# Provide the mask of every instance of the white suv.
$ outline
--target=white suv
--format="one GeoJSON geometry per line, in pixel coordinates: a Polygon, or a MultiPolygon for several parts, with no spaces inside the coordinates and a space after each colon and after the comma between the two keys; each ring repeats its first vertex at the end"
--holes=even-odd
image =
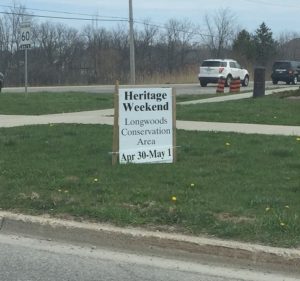
{"type": "Polygon", "coordinates": [[[234,60],[228,59],[211,59],[207,60],[204,60],[200,67],[200,71],[198,76],[200,83],[201,87],[206,87],[208,83],[218,83],[218,79],[223,76],[226,80],[225,85],[228,86],[230,85],[232,78],[240,78],[243,86],[248,86],[249,82],[249,74],[247,70],[242,68],[238,62],[234,60]]]}

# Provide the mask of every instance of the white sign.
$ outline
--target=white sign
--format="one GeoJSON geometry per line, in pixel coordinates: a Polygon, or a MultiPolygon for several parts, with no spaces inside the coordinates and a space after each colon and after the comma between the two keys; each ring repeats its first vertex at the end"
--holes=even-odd
{"type": "Polygon", "coordinates": [[[138,89],[119,89],[119,163],[173,163],[173,117],[172,88],[153,88],[149,89],[142,88],[138,89]]]}
{"type": "Polygon", "coordinates": [[[22,23],[21,24],[21,40],[20,45],[21,49],[27,49],[31,48],[31,26],[29,22],[24,22],[22,23]]]}

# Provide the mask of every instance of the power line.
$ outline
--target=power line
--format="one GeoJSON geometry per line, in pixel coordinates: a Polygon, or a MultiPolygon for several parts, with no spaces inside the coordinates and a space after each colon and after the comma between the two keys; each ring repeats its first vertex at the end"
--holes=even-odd
{"type": "MultiPolygon", "coordinates": [[[[95,15],[83,13],[79,13],[63,11],[53,10],[39,9],[35,8],[31,8],[23,7],[27,10],[43,12],[54,13],[71,15],[86,16],[91,17],[104,18],[112,19],[129,20],[125,17],[107,16],[95,15]]],[[[2,5],[0,3],[0,7],[13,8],[22,8],[22,6],[18,6],[2,5]]]]}
{"type": "MultiPolygon", "coordinates": [[[[0,7],[13,8],[23,8],[26,10],[45,12],[54,13],[66,14],[71,15],[88,16],[90,18],[76,17],[70,17],[43,15],[28,14],[15,12],[0,12],[0,14],[16,15],[23,16],[29,16],[39,18],[44,18],[55,19],[68,20],[85,21],[89,21],[112,22],[127,22],[130,20],[124,17],[108,16],[90,15],[92,14],[79,13],[63,11],[51,10],[31,8],[21,6],[1,5],[0,3],[0,7]]],[[[160,24],[154,23],[147,23],[143,21],[139,20],[133,20],[134,23],[144,25],[150,26],[165,30],[168,28],[160,24]]],[[[193,32],[180,29],[176,29],[176,31],[191,35],[195,35],[203,37],[214,37],[211,35],[197,32],[193,32]]]]}
{"type": "Polygon", "coordinates": [[[275,6],[283,8],[300,8],[300,6],[299,5],[284,3],[285,4],[276,3],[272,0],[273,1],[268,2],[264,0],[244,0],[244,1],[255,4],[265,5],[274,7],[275,6]]]}
{"type": "Polygon", "coordinates": [[[21,16],[27,16],[41,18],[57,19],[68,20],[88,21],[97,20],[95,21],[112,22],[127,22],[128,20],[129,19],[124,20],[118,19],[107,19],[91,18],[67,17],[55,16],[51,16],[39,15],[22,13],[8,12],[2,12],[1,10],[0,14],[12,15],[21,16]]]}
{"type": "MultiPolygon", "coordinates": [[[[188,31],[180,29],[176,29],[176,31],[192,35],[198,35],[204,37],[214,37],[213,35],[209,35],[207,34],[196,32],[188,31]]],[[[155,24],[142,22],[143,21],[134,21],[134,23],[141,24],[149,26],[156,27],[160,29],[166,29],[168,28],[162,25],[155,24]]]]}

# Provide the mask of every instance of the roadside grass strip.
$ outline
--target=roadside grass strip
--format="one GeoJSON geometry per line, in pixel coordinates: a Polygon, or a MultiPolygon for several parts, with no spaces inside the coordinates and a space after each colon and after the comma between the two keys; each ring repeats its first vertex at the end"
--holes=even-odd
{"type": "Polygon", "coordinates": [[[196,235],[207,235],[230,239],[287,247],[300,247],[300,136],[272,136],[246,135],[230,133],[192,132],[178,130],[177,135],[178,152],[176,164],[131,164],[111,166],[112,127],[103,125],[52,125],[47,125],[0,129],[0,209],[29,214],[49,214],[56,217],[112,223],[118,225],[142,226],[146,228],[196,235]]]}
{"type": "MultiPolygon", "coordinates": [[[[263,124],[278,125],[293,125],[300,126],[300,90],[297,91],[283,92],[266,96],[262,98],[249,98],[240,100],[189,105],[178,105],[176,110],[177,120],[219,122],[263,124]]],[[[113,108],[113,94],[79,93],[75,92],[65,93],[53,93],[45,92],[43,93],[32,93],[27,97],[23,94],[18,93],[8,94],[0,94],[0,114],[15,115],[35,115],[74,112],[113,108]]],[[[181,95],[176,97],[177,103],[192,100],[209,98],[217,95],[181,95]]]]}
{"type": "Polygon", "coordinates": [[[64,93],[58,93],[42,92],[40,93],[31,93],[27,96],[23,93],[4,93],[0,94],[0,114],[17,115],[36,115],[49,114],[73,112],[113,108],[113,98],[112,94],[105,94],[83,93],[74,92],[64,93]]]}
{"type": "Polygon", "coordinates": [[[218,122],[241,123],[261,124],[280,125],[293,125],[300,126],[300,90],[292,91],[269,95],[261,98],[249,98],[240,100],[211,103],[188,105],[177,105],[177,120],[201,121],[218,122]]]}
{"type": "MultiPolygon", "coordinates": [[[[84,93],[74,92],[64,93],[41,92],[39,93],[31,93],[27,96],[23,93],[4,93],[0,94],[0,114],[15,115],[37,115],[61,113],[74,112],[93,110],[108,109],[113,108],[114,104],[114,96],[111,94],[84,93]]],[[[202,95],[183,95],[177,96],[177,101],[179,102],[199,99],[203,99],[215,96],[210,94],[202,95]]]]}

